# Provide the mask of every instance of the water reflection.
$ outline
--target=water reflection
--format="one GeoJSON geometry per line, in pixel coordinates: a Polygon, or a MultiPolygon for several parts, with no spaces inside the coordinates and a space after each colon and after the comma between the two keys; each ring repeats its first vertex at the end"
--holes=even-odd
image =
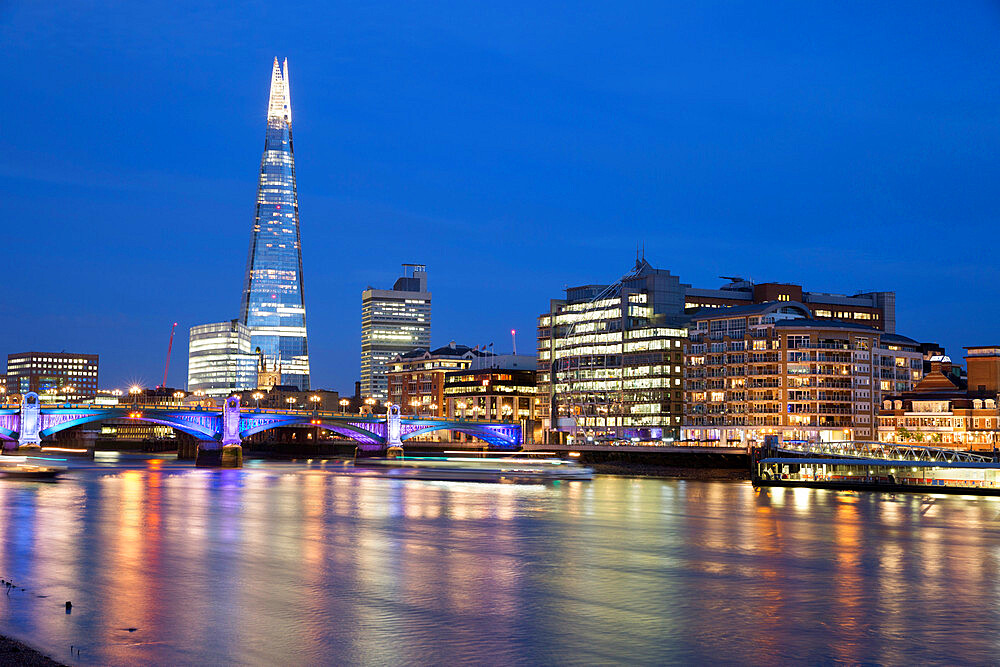
{"type": "Polygon", "coordinates": [[[22,637],[63,661],[93,664],[240,662],[244,663],[665,662],[991,662],[997,653],[1000,501],[980,498],[864,495],[804,489],[755,490],[743,483],[704,483],[613,478],[546,486],[517,486],[401,481],[346,475],[334,467],[265,465],[232,472],[195,470],[172,463],[137,461],[129,469],[79,468],[61,484],[0,483],[0,575],[22,587],[0,602],[0,631],[22,637]],[[83,648],[79,656],[69,656],[69,645],[83,648]],[[62,607],[67,599],[75,603],[69,616],[62,607]]]}

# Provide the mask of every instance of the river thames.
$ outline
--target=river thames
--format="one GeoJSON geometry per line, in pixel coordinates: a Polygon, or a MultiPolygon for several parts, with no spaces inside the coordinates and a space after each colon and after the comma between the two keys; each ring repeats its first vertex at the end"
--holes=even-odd
{"type": "Polygon", "coordinates": [[[393,480],[345,473],[339,463],[292,464],[251,462],[243,470],[203,470],[166,460],[138,458],[75,467],[58,484],[0,481],[0,576],[17,588],[0,588],[0,631],[69,664],[440,664],[742,662],[988,663],[1000,656],[1000,500],[974,497],[885,495],[802,489],[754,490],[748,482],[707,482],[599,477],[592,481],[526,486],[393,480]]]}

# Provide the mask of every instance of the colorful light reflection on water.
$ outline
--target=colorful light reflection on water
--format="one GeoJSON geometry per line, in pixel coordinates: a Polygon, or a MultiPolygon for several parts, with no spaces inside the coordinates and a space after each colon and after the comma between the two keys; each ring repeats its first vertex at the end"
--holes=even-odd
{"type": "Polygon", "coordinates": [[[800,489],[753,490],[748,484],[603,478],[545,486],[486,485],[394,480],[343,474],[340,466],[267,464],[236,471],[205,471],[167,462],[133,459],[123,467],[78,467],[60,484],[0,483],[0,576],[25,588],[0,597],[0,632],[22,638],[62,661],[81,664],[320,663],[732,662],[841,661],[855,663],[992,662],[998,653],[1000,621],[1000,500],[979,498],[865,495],[800,489]]]}

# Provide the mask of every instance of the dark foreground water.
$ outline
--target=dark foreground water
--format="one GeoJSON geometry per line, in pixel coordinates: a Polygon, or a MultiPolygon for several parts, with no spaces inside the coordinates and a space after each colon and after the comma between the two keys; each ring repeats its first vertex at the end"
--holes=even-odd
{"type": "Polygon", "coordinates": [[[163,461],[132,460],[130,469],[79,468],[57,484],[0,481],[0,576],[27,590],[0,591],[0,633],[19,637],[64,662],[88,664],[344,664],[774,662],[991,663],[1000,658],[1000,500],[968,497],[890,496],[795,489],[755,490],[747,483],[607,478],[540,487],[384,480],[289,464],[268,464],[237,471],[203,471],[163,461]]]}

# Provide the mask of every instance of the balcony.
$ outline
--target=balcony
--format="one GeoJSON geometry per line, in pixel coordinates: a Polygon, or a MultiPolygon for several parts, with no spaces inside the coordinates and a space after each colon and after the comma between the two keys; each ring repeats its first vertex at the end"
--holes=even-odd
{"type": "Polygon", "coordinates": [[[788,349],[801,349],[846,350],[853,350],[858,348],[847,343],[815,343],[811,342],[806,344],[790,345],[788,349]]]}

